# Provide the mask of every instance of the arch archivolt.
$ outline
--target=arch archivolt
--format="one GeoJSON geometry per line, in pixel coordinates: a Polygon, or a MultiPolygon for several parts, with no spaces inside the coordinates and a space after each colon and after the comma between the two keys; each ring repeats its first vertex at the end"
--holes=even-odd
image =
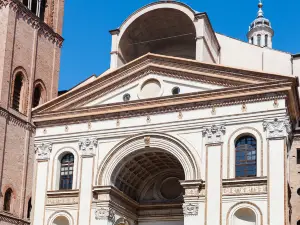
{"type": "Polygon", "coordinates": [[[74,225],[74,220],[70,213],[66,211],[58,211],[54,213],[53,213],[48,220],[48,224],[47,222],[48,225],[53,225],[54,222],[56,218],[61,217],[63,217],[67,219],[69,223],[69,225],[74,225]]]}
{"type": "Polygon", "coordinates": [[[74,171],[73,178],[73,185],[72,183],[73,189],[76,189],[77,186],[79,161],[79,156],[77,150],[72,147],[63,147],[59,149],[58,149],[52,159],[51,166],[50,168],[52,168],[51,182],[51,186],[52,190],[57,190],[59,189],[60,171],[60,162],[63,157],[64,156],[69,153],[72,153],[74,156],[74,168],[73,173],[74,171]]]}
{"type": "Polygon", "coordinates": [[[263,225],[263,215],[261,209],[255,204],[254,203],[245,201],[246,202],[240,202],[232,206],[228,211],[226,218],[226,225],[233,225],[233,217],[238,210],[243,209],[250,209],[255,213],[256,219],[256,225],[263,225]]]}
{"type": "Polygon", "coordinates": [[[120,41],[123,35],[126,31],[129,26],[138,18],[143,15],[154,10],[161,9],[171,9],[178,10],[187,15],[191,20],[193,22],[195,18],[195,13],[191,8],[186,5],[182,3],[176,2],[163,2],[165,3],[158,2],[154,2],[156,3],[152,3],[145,6],[136,11],[127,18],[120,27],[120,31],[119,38],[120,41]]]}
{"type": "Polygon", "coordinates": [[[200,165],[196,161],[194,156],[187,146],[177,139],[172,136],[164,134],[156,133],[143,133],[126,139],[120,143],[115,146],[107,155],[100,166],[97,175],[95,184],[104,186],[111,185],[111,180],[113,177],[113,173],[116,168],[122,161],[125,157],[129,155],[138,151],[147,151],[147,147],[161,150],[170,154],[176,158],[181,164],[184,171],[185,180],[195,180],[200,179],[200,165]]]}
{"type": "Polygon", "coordinates": [[[235,142],[238,138],[242,136],[247,135],[253,136],[256,140],[257,144],[257,176],[263,176],[263,137],[261,133],[255,128],[251,127],[243,127],[236,130],[230,135],[228,140],[227,157],[227,163],[228,167],[227,172],[227,177],[230,178],[234,178],[235,176],[235,142]]]}

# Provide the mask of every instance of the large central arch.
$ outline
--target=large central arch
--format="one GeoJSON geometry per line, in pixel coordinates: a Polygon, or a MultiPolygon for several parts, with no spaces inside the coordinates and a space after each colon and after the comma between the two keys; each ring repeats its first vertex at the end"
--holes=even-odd
{"type": "Polygon", "coordinates": [[[108,186],[112,185],[112,181],[115,177],[116,168],[124,162],[124,158],[142,151],[147,153],[147,149],[156,150],[153,152],[164,152],[175,159],[181,164],[183,171],[185,180],[196,180],[201,179],[199,166],[193,154],[187,146],[182,142],[176,138],[172,136],[166,134],[156,133],[143,133],[126,139],[120,143],[115,146],[107,155],[100,166],[97,176],[96,184],[100,186],[108,186]]]}

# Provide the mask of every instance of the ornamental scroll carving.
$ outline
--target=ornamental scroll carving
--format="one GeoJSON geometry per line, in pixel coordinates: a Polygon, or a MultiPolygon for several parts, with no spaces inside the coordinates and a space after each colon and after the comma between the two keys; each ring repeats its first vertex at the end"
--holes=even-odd
{"type": "Polygon", "coordinates": [[[207,144],[214,144],[221,143],[223,138],[224,133],[225,135],[226,127],[223,125],[213,125],[209,127],[208,127],[203,130],[203,135],[207,137],[207,144]]]}
{"type": "Polygon", "coordinates": [[[37,161],[38,160],[48,160],[50,159],[50,155],[52,150],[52,143],[41,143],[43,144],[35,145],[34,147],[37,161]]]}
{"type": "Polygon", "coordinates": [[[184,204],[183,207],[183,212],[185,216],[194,216],[198,215],[198,208],[199,210],[198,204],[192,203],[187,203],[189,204],[184,204]]]}
{"type": "Polygon", "coordinates": [[[98,142],[96,138],[82,138],[81,140],[80,138],[78,145],[79,143],[79,148],[81,152],[82,155],[94,155],[95,152],[98,145],[98,142]]]}
{"type": "Polygon", "coordinates": [[[267,133],[267,138],[280,138],[288,136],[291,131],[291,125],[289,120],[286,116],[286,118],[280,119],[276,118],[273,120],[269,121],[265,120],[263,123],[263,126],[265,130],[267,133]]]}
{"type": "Polygon", "coordinates": [[[108,220],[114,222],[115,218],[115,214],[114,210],[108,207],[104,207],[97,209],[95,212],[95,219],[98,220],[108,220]]]}

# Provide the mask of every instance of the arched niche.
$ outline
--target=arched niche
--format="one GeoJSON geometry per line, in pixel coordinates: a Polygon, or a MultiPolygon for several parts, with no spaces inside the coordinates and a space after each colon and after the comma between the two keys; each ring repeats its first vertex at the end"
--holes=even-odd
{"type": "Polygon", "coordinates": [[[120,29],[118,48],[119,56],[122,59],[123,63],[127,63],[135,59],[148,53],[148,52],[165,55],[191,59],[195,59],[196,55],[196,29],[193,21],[195,13],[192,9],[183,4],[175,2],[170,3],[162,2],[158,2],[151,4],[144,7],[132,14],[122,25],[120,29]]]}
{"type": "Polygon", "coordinates": [[[53,225],[70,225],[69,222],[69,220],[65,217],[63,216],[59,216],[55,218],[53,222],[53,225]]]}
{"type": "Polygon", "coordinates": [[[233,217],[233,225],[256,225],[256,216],[254,212],[251,209],[247,208],[242,208],[235,212],[235,213],[233,217]]]}

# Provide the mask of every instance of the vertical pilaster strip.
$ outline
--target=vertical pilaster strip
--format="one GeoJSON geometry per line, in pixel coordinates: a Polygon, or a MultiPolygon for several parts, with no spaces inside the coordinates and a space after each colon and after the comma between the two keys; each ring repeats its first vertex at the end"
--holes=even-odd
{"type": "Polygon", "coordinates": [[[33,218],[33,225],[43,225],[44,223],[44,216],[45,208],[47,193],[47,187],[48,167],[48,163],[50,158],[50,154],[52,150],[52,144],[50,143],[43,143],[41,144],[35,145],[35,149],[37,164],[37,176],[35,187],[36,187],[36,191],[35,191],[37,198],[35,198],[34,210],[33,211],[35,212],[33,218]]]}
{"type": "Polygon", "coordinates": [[[118,65],[118,56],[119,58],[118,53],[119,55],[118,50],[118,35],[120,31],[117,29],[118,30],[114,30],[110,31],[110,32],[112,36],[112,43],[111,54],[110,52],[111,56],[110,67],[112,69],[114,69],[118,67],[117,63],[118,65]]]}
{"type": "Polygon", "coordinates": [[[206,136],[206,178],[205,182],[206,194],[206,214],[205,225],[222,225],[222,156],[223,136],[225,133],[226,129],[224,125],[213,125],[213,126],[205,128],[202,133],[206,136]]]}
{"type": "Polygon", "coordinates": [[[264,128],[267,133],[268,145],[268,186],[269,190],[268,197],[268,224],[276,225],[287,224],[286,209],[287,182],[286,171],[286,150],[287,138],[291,130],[290,122],[288,118],[280,119],[276,118],[273,120],[268,120],[263,123],[264,128]]]}
{"type": "Polygon", "coordinates": [[[90,216],[91,208],[92,194],[93,174],[94,158],[95,154],[98,144],[97,140],[94,138],[84,138],[79,140],[79,148],[81,155],[81,166],[80,187],[80,191],[79,198],[80,196],[79,209],[79,215],[78,224],[82,224],[89,225],[90,223],[90,216]]]}

